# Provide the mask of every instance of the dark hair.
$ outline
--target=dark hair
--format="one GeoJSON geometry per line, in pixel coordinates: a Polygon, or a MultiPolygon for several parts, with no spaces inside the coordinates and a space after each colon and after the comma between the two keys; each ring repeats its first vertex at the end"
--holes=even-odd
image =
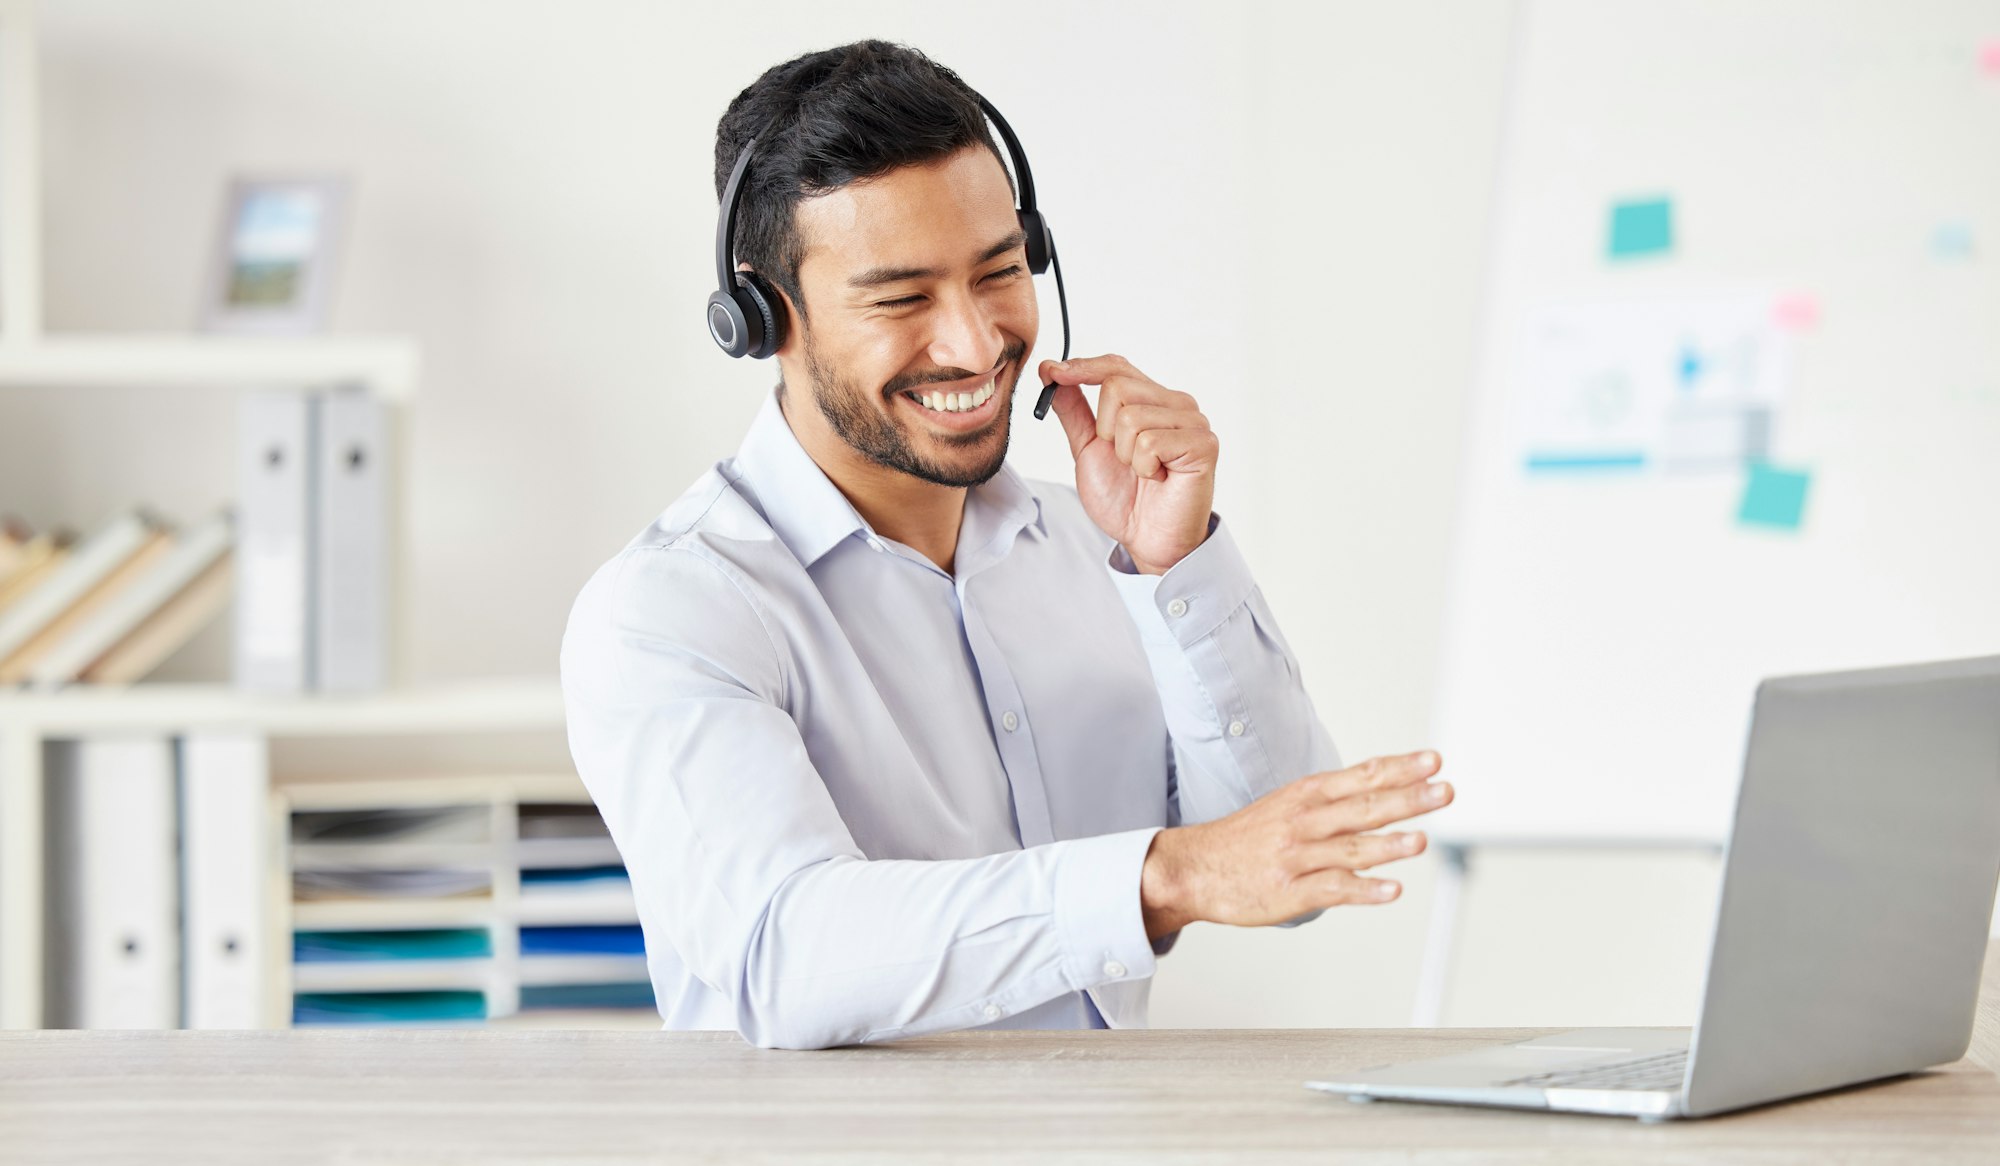
{"type": "Polygon", "coordinates": [[[954,73],[915,49],[879,40],[867,40],[803,55],[769,69],[733,99],[717,125],[714,180],[719,201],[742,146],[754,136],[758,141],[744,184],[735,240],[735,256],[781,288],[804,314],[797,274],[805,246],[795,225],[798,202],[901,167],[935,161],[976,143],[999,155],[975,92],[954,73]]]}

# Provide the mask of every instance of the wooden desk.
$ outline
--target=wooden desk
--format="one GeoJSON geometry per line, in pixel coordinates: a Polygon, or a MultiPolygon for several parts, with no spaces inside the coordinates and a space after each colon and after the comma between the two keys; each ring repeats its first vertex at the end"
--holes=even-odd
{"type": "MultiPolygon", "coordinates": [[[[1047,1154],[1105,1162],[1679,1162],[2000,1162],[2000,1077],[1972,1060],[1897,1081],[1701,1121],[1646,1126],[1624,1119],[1388,1104],[1360,1106],[1301,1088],[1301,1080],[1392,1058],[1441,1054],[1531,1034],[1526,1030],[1200,1030],[1094,1033],[963,1033],[862,1048],[811,1052],[756,1051],[731,1034],[326,1030],[246,1033],[0,1033],[0,1162],[456,1163],[699,1161],[989,1161],[1047,1154]]],[[[1977,1049],[1988,1059],[2000,1052],[2000,950],[1989,959],[1977,1049]]]]}

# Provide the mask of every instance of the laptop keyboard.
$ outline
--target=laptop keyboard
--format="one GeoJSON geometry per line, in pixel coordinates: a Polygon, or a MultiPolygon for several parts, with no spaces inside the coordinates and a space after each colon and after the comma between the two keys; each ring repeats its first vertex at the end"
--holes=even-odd
{"type": "Polygon", "coordinates": [[[1679,1089],[1685,1077],[1687,1049],[1678,1049],[1624,1061],[1530,1075],[1503,1082],[1502,1085],[1547,1089],[1565,1088],[1621,1090],[1664,1090],[1679,1089]]]}

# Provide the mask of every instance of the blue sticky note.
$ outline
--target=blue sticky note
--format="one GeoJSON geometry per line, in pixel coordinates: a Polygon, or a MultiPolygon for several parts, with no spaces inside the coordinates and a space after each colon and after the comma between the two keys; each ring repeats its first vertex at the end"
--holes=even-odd
{"type": "Polygon", "coordinates": [[[1751,462],[1748,466],[1749,473],[1738,514],[1738,521],[1745,525],[1794,530],[1800,526],[1811,477],[1808,470],[1781,468],[1765,462],[1751,462]]]}
{"type": "Polygon", "coordinates": [[[1671,250],[1673,241],[1672,204],[1669,198],[1616,203],[1612,207],[1607,252],[1609,258],[1618,259],[1666,253],[1671,250]]]}
{"type": "Polygon", "coordinates": [[[1969,258],[1973,251],[1973,234],[1969,223],[1946,223],[1937,227],[1932,235],[1931,250],[1936,257],[1948,259],[1969,258]]]}

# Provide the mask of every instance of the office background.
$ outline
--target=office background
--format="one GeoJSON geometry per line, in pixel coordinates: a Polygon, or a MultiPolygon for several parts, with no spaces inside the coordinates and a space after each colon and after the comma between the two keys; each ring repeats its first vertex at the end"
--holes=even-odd
{"type": "MultiPolygon", "coordinates": [[[[1309,4],[763,4],[756,13],[605,0],[554,3],[60,0],[41,9],[46,317],[55,331],[175,331],[193,324],[223,181],[230,172],[345,171],[356,181],[330,330],[412,334],[423,347],[423,384],[407,412],[398,675],[410,682],[550,673],[568,605],[585,576],[710,463],[733,450],[776,370],[721,358],[696,317],[711,278],[713,127],[726,101],[770,63],[864,35],[907,41],[952,67],[1005,111],[1025,141],[1065,260],[1078,352],[1117,351],[1201,401],[1223,440],[1219,497],[1303,666],[1308,688],[1348,760],[1429,743],[1459,487],[1518,6],[1309,4]]],[[[1445,1021],[1455,1024],[1689,1023],[1693,1013],[1718,867],[1702,853],[1515,853],[1486,856],[1468,893],[1445,1021]]],[[[1156,1025],[1374,1026],[1407,1023],[1414,1002],[1436,863],[1409,863],[1405,898],[1389,909],[1348,909],[1294,932],[1197,928],[1163,964],[1153,995],[1156,1025]]],[[[119,390],[80,402],[37,390],[7,400],[0,427],[0,501],[41,522],[88,522],[136,497],[193,516],[230,497],[231,396],[119,390]]],[[[2000,30],[2000,5],[1942,2],[1910,6],[1771,4],[1795,23],[1934,19],[2000,30]]],[[[1060,431],[1017,414],[1016,462],[1033,477],[1067,476],[1060,431]]],[[[217,679],[229,669],[226,624],[176,656],[160,679],[217,679]]],[[[1501,796],[1446,760],[1462,799],[1501,796]]],[[[1720,18],[1730,4],[1677,4],[1690,23],[1720,18]]],[[[1055,351],[1053,295],[1044,287],[1045,353],[1055,351]]]]}

